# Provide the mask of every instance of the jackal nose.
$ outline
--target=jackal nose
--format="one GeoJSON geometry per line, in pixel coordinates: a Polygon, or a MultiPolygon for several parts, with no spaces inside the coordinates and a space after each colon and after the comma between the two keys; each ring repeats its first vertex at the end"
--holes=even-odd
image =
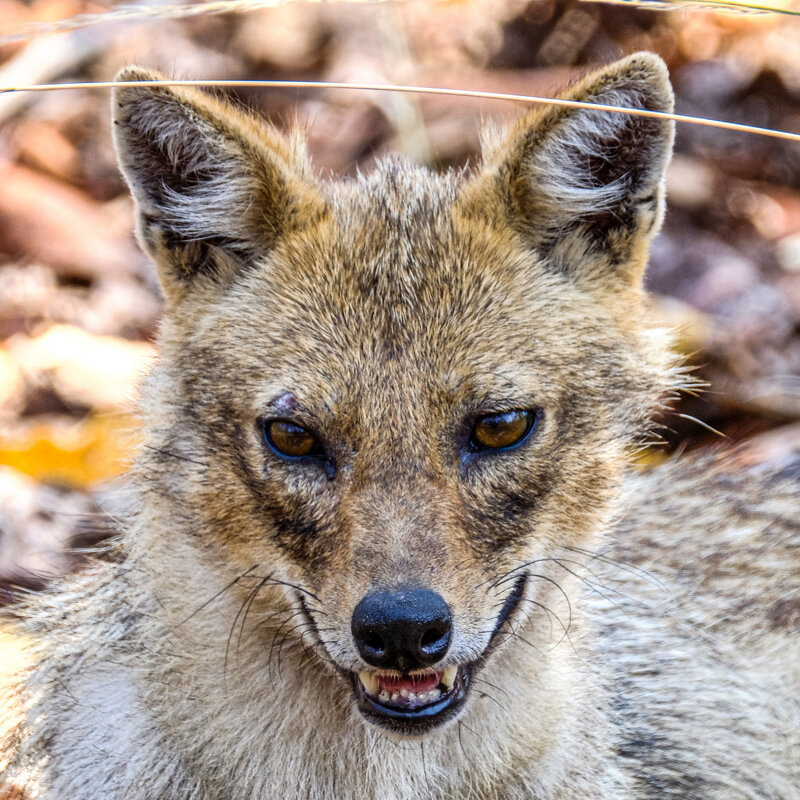
{"type": "Polygon", "coordinates": [[[394,593],[383,591],[373,593],[364,597],[355,608],[351,622],[351,629],[359,654],[369,665],[385,669],[396,669],[404,673],[432,665],[444,656],[450,644],[452,632],[452,621],[449,607],[440,595],[430,590],[424,589],[401,590],[394,593]]]}

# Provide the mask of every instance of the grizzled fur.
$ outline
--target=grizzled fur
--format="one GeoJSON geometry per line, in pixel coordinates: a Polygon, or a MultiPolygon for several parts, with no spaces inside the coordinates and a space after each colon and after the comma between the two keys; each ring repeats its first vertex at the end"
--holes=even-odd
{"type": "MultiPolygon", "coordinates": [[[[797,474],[729,471],[723,461],[679,459],[643,475],[628,472],[626,456],[648,434],[651,410],[684,382],[662,332],[651,325],[641,285],[649,243],[660,224],[673,125],[663,120],[554,107],[533,110],[486,146],[484,165],[472,175],[438,175],[394,159],[350,183],[319,182],[300,144],[201,92],[175,88],[120,88],[113,101],[119,159],[136,201],[141,244],[156,260],[167,304],[158,362],[142,393],[146,438],[134,474],[139,510],[113,547],[113,556],[30,603],[20,628],[32,642],[18,725],[0,751],[9,781],[46,800],[301,800],[413,800],[427,798],[610,800],[789,798],[800,796],[797,474]],[[347,676],[365,668],[350,634],[352,610],[370,590],[410,585],[434,590],[453,610],[453,640],[441,666],[475,663],[473,687],[460,717],[419,737],[385,731],[360,717],[347,676]],[[502,452],[471,452],[467,442],[477,416],[516,409],[541,409],[539,427],[522,446],[502,452]],[[263,444],[258,420],[288,417],[319,435],[328,460],[284,461],[263,444]],[[499,613],[516,589],[523,597],[493,638],[499,613]]],[[[661,110],[673,108],[666,70],[657,57],[639,53],[590,76],[564,93],[567,98],[661,110]]],[[[152,74],[128,69],[121,78],[148,79],[152,74]]]]}

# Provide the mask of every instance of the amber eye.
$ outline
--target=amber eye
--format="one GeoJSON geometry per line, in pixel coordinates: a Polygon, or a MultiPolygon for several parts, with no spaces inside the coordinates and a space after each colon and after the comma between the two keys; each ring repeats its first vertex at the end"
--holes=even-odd
{"type": "Polygon", "coordinates": [[[506,449],[520,443],[532,432],[541,414],[530,410],[515,410],[506,412],[484,416],[477,420],[473,429],[470,442],[475,448],[484,450],[489,449],[493,450],[506,449]]]}
{"type": "Polygon", "coordinates": [[[305,428],[285,420],[267,420],[262,423],[263,435],[268,445],[280,455],[289,458],[299,458],[303,456],[323,454],[323,450],[316,436],[305,428]]]}

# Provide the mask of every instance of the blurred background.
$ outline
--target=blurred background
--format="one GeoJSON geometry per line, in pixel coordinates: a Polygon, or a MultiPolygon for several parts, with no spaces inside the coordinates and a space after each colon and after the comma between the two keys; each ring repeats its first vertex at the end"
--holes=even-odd
{"type": "MultiPolygon", "coordinates": [[[[153,2],[122,6],[103,0],[0,0],[0,88],[35,83],[109,80],[125,64],[138,63],[180,78],[314,80],[402,83],[547,96],[580,71],[640,49],[654,50],[666,59],[677,91],[677,112],[800,132],[800,1],[770,0],[771,13],[749,13],[690,2],[604,3],[575,0],[450,0],[446,2],[222,2],[169,7],[153,2]]],[[[84,88],[43,93],[0,93],[0,602],[8,601],[13,582],[31,587],[79,562],[80,550],[101,541],[122,504],[121,476],[136,448],[136,385],[152,358],[161,305],[152,267],[134,243],[131,204],[117,170],[110,140],[108,91],[84,88]]],[[[648,279],[656,314],[680,329],[680,348],[710,387],[701,398],[686,397],[664,422],[666,445],[643,456],[645,466],[677,449],[733,446],[741,462],[781,461],[800,448],[800,143],[681,124],[668,181],[669,210],[663,232],[655,243],[648,279]]],[[[320,175],[352,175],[392,150],[403,152],[437,170],[474,163],[483,120],[512,118],[523,109],[519,104],[454,97],[311,89],[248,89],[229,92],[279,126],[305,129],[311,153],[320,175]]]]}

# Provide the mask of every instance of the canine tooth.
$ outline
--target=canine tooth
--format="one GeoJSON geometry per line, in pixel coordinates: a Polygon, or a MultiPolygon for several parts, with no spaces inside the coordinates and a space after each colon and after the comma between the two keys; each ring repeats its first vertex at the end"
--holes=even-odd
{"type": "Polygon", "coordinates": [[[379,700],[384,703],[389,701],[390,700],[390,696],[389,692],[385,690],[381,690],[378,696],[379,700]]]}
{"type": "Polygon", "coordinates": [[[455,665],[453,665],[444,670],[442,677],[441,682],[446,688],[447,690],[451,689],[455,681],[457,673],[458,667],[455,665]]]}
{"type": "Polygon", "coordinates": [[[373,674],[365,671],[359,672],[359,678],[366,692],[371,695],[377,695],[380,689],[379,679],[373,674]]]}
{"type": "Polygon", "coordinates": [[[392,702],[396,702],[399,698],[400,697],[399,693],[395,692],[391,694],[391,700],[392,702]]]}

